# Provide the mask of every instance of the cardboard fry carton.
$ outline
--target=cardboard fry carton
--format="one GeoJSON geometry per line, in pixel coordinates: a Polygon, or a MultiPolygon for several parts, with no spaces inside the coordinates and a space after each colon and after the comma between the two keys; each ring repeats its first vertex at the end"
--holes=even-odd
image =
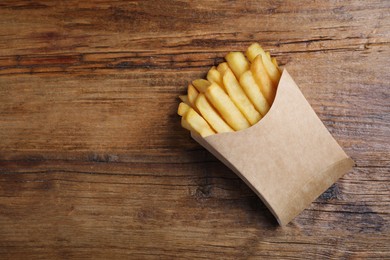
{"type": "Polygon", "coordinates": [[[343,175],[351,169],[354,163],[346,154],[328,131],[305,98],[288,72],[284,69],[279,83],[275,100],[269,112],[258,123],[247,129],[231,133],[221,133],[204,138],[196,134],[192,134],[193,138],[237,174],[262,200],[276,218],[280,225],[285,225],[289,222],[307,207],[343,175]]]}

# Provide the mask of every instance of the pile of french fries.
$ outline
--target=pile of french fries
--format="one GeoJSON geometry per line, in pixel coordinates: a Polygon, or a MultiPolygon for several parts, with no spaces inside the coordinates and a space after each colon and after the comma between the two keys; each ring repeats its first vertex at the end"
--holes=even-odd
{"type": "Polygon", "coordinates": [[[265,52],[257,42],[247,47],[246,56],[241,52],[230,52],[225,57],[226,62],[221,63],[217,67],[213,66],[207,73],[207,79],[197,79],[188,85],[187,95],[182,95],[178,97],[183,101],[179,104],[178,113],[181,117],[181,126],[204,137],[218,133],[231,132],[238,131],[249,127],[257,123],[269,110],[274,100],[281,74],[281,70],[278,66],[276,59],[271,57],[269,52],[265,52]]]}

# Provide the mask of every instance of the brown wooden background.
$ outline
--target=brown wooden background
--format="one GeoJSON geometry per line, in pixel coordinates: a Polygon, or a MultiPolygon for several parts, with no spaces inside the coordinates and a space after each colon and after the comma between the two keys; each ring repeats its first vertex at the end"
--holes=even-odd
{"type": "Polygon", "coordinates": [[[322,259],[328,257],[347,259],[379,257],[390,258],[390,90],[390,1],[385,1],[124,1],[2,1],[0,7],[0,259],[59,258],[63,259],[84,258],[104,259],[121,258],[208,258],[315,258],[322,259]],[[181,129],[176,110],[178,99],[191,79],[204,76],[209,67],[222,61],[222,57],[230,50],[243,50],[253,41],[258,41],[288,69],[313,107],[335,138],[356,162],[356,166],[286,227],[281,228],[258,198],[238,177],[192,140],[187,131],[181,129]]]}

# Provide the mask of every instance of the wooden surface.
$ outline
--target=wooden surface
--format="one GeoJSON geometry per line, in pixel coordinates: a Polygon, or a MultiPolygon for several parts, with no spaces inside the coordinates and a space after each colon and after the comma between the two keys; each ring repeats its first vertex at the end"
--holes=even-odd
{"type": "Polygon", "coordinates": [[[345,259],[390,258],[390,90],[390,1],[204,1],[16,1],[0,1],[0,259],[149,258],[211,258],[271,258],[296,259],[301,257],[322,259],[328,257],[345,259]],[[228,50],[243,50],[253,41],[258,41],[286,67],[326,126],[340,144],[356,163],[355,167],[286,227],[280,228],[270,213],[250,189],[234,174],[190,138],[189,133],[181,128],[176,111],[178,95],[183,93],[189,80],[204,76],[209,67],[220,62],[228,50]]]}

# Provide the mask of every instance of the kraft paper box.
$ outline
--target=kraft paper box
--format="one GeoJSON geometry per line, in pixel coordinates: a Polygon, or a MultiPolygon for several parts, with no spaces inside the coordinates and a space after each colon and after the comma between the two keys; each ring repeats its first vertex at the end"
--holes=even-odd
{"type": "Polygon", "coordinates": [[[354,163],[345,153],[328,131],[309,104],[288,72],[284,69],[279,83],[275,100],[270,110],[258,123],[247,129],[236,132],[216,134],[204,138],[196,134],[192,134],[193,138],[237,174],[262,200],[276,218],[280,225],[284,225],[288,223],[301,212],[343,175],[351,169],[354,163]]]}

